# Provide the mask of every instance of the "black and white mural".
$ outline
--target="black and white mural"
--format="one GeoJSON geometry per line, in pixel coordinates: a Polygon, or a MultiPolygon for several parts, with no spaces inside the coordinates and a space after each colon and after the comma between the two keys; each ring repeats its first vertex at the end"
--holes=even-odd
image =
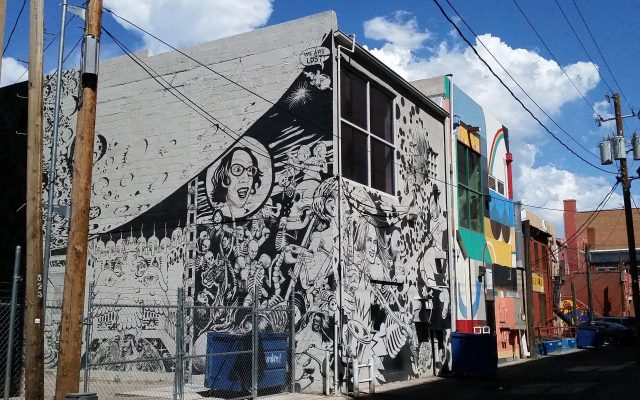
{"type": "Polygon", "coordinates": [[[446,199],[443,127],[434,118],[402,97],[396,99],[395,115],[396,137],[396,194],[391,196],[351,183],[345,183],[343,191],[343,210],[340,220],[343,243],[342,259],[343,271],[341,308],[343,321],[343,339],[347,356],[354,356],[366,363],[372,356],[376,364],[379,382],[441,372],[450,363],[450,305],[446,199]],[[410,212],[419,214],[415,221],[409,221],[406,216],[410,212]]]}
{"type": "MultiPolygon", "coordinates": [[[[90,348],[94,362],[125,358],[168,359],[151,363],[116,364],[105,369],[168,372],[175,367],[169,359],[175,348],[175,310],[162,306],[176,303],[178,288],[184,288],[193,311],[188,314],[188,345],[198,354],[205,353],[207,332],[245,333],[251,329],[251,315],[240,306],[285,309],[293,296],[296,338],[296,381],[300,390],[319,390],[326,356],[334,366],[334,345],[338,344],[340,372],[351,357],[375,360],[376,378],[381,382],[439,372],[449,361],[450,306],[446,199],[443,124],[403,97],[396,99],[396,195],[385,196],[335,176],[334,94],[331,23],[326,24],[324,32],[305,32],[304,40],[291,45],[290,71],[280,76],[269,76],[270,94],[276,86],[279,92],[268,105],[248,92],[233,103],[235,113],[214,124],[189,111],[173,113],[184,119],[184,131],[170,131],[177,123],[148,122],[155,128],[127,137],[108,130],[120,123],[108,112],[98,117],[87,281],[93,282],[94,332],[90,348]],[[406,219],[410,207],[419,213],[416,222],[406,219]]],[[[61,140],[58,200],[68,199],[74,135],[70,132],[61,140]]],[[[261,317],[260,330],[286,331],[287,318],[276,312],[261,317]]],[[[63,271],[66,221],[56,218],[57,269],[63,271]]],[[[49,296],[60,299],[61,293],[55,267],[49,296]]],[[[185,77],[184,91],[213,99],[206,86],[196,93],[185,77]]],[[[58,336],[55,317],[46,331],[53,342],[58,336]]],[[[192,77],[199,84],[222,85],[221,80],[192,77]]],[[[55,365],[55,346],[49,345],[48,365],[55,365]]],[[[203,366],[194,361],[193,373],[202,373],[203,366]]],[[[240,57],[237,64],[248,70],[248,62],[240,57]]],[[[77,75],[64,78],[71,84],[77,81],[77,75]]],[[[246,83],[249,77],[238,76],[237,81],[246,83]]],[[[155,95],[166,96],[161,89],[155,95]]]]}

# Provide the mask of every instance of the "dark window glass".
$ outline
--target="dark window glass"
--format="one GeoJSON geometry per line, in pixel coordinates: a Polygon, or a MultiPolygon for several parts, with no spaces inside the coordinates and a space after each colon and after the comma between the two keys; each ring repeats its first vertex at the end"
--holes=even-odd
{"type": "Polygon", "coordinates": [[[376,189],[389,193],[393,193],[394,181],[394,176],[393,159],[394,153],[393,148],[375,139],[371,139],[371,186],[376,189]]]}
{"type": "Polygon", "coordinates": [[[504,195],[505,193],[504,183],[500,181],[498,181],[498,192],[504,195]]]}
{"type": "Polygon", "coordinates": [[[481,192],[482,188],[481,186],[480,163],[480,156],[476,153],[466,149],[468,156],[468,183],[467,185],[469,189],[481,192]]]}
{"type": "Polygon", "coordinates": [[[392,144],[393,144],[392,119],[392,99],[390,98],[378,88],[373,85],[370,85],[370,95],[371,109],[370,114],[371,124],[370,129],[372,134],[379,137],[392,144]]]}
{"type": "Polygon", "coordinates": [[[367,135],[345,123],[342,123],[342,170],[343,176],[347,178],[363,184],[368,184],[368,179],[367,172],[368,168],[367,151],[367,135]]]}
{"type": "Polygon", "coordinates": [[[341,117],[366,130],[367,128],[367,83],[360,77],[345,68],[341,69],[341,93],[341,117]]]}
{"type": "Polygon", "coordinates": [[[460,226],[467,228],[470,228],[469,214],[468,207],[469,209],[468,198],[468,190],[462,187],[459,187],[458,192],[459,219],[460,226]]]}
{"type": "Polygon", "coordinates": [[[458,176],[458,181],[460,184],[467,185],[467,172],[466,151],[466,147],[459,143],[457,149],[458,176]]]}
{"type": "Polygon", "coordinates": [[[490,189],[495,190],[496,190],[496,179],[494,177],[490,176],[488,178],[488,185],[490,189]]]}
{"type": "MultiPolygon", "coordinates": [[[[483,232],[483,201],[480,168],[480,155],[473,151],[462,143],[458,143],[457,150],[459,197],[459,219],[461,226],[479,232],[483,232]]],[[[495,179],[493,182],[495,186],[495,179]]],[[[491,185],[491,179],[489,184],[491,185]]]]}
{"type": "Polygon", "coordinates": [[[470,197],[469,201],[470,207],[469,206],[470,214],[470,228],[475,231],[482,232],[482,205],[481,196],[477,193],[470,191],[469,192],[470,197]]]}

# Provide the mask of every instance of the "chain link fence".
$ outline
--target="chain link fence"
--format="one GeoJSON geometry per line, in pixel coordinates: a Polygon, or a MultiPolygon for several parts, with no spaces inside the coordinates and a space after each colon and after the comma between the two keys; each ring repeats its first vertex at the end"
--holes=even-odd
{"type": "Polygon", "coordinates": [[[2,388],[1,395],[11,397],[18,397],[23,393],[24,381],[23,371],[24,367],[23,338],[23,305],[15,303],[12,308],[11,298],[0,298],[0,380],[2,388]]]}
{"type": "Polygon", "coordinates": [[[83,364],[89,366],[83,370],[84,391],[97,392],[99,399],[130,397],[145,397],[179,399],[203,397],[225,399],[255,398],[264,395],[292,391],[295,367],[293,309],[290,302],[279,300],[260,300],[248,294],[243,304],[209,305],[200,302],[196,304],[180,290],[171,297],[154,293],[137,293],[135,299],[123,294],[123,289],[117,289],[113,296],[99,295],[90,287],[86,324],[83,364]]]}

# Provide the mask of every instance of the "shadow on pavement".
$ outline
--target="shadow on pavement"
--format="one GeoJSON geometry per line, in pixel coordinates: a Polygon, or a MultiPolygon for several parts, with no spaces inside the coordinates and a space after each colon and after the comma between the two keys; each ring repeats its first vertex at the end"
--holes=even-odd
{"type": "Polygon", "coordinates": [[[390,390],[368,396],[369,399],[400,399],[404,400],[441,398],[458,399],[533,399],[542,400],[542,396],[553,395],[562,400],[619,399],[640,399],[640,363],[638,363],[638,348],[634,346],[608,346],[597,349],[591,349],[543,357],[537,360],[502,367],[498,369],[496,377],[492,379],[486,379],[470,377],[450,377],[413,386],[390,390]]]}

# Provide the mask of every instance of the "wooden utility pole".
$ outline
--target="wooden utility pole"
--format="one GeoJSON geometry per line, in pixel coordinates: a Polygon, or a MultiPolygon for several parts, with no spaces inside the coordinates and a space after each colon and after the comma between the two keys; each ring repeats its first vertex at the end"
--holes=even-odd
{"type": "Polygon", "coordinates": [[[584,247],[585,265],[587,281],[588,299],[588,323],[590,324],[593,320],[593,301],[592,288],[591,271],[591,267],[589,258],[589,254],[590,248],[589,244],[585,244],[584,247]]]}
{"type": "MultiPolygon", "coordinates": [[[[82,99],[77,119],[73,174],[72,208],[67,249],[62,311],[60,343],[56,384],[55,400],[63,400],[66,394],[78,392],[79,383],[86,273],[89,214],[91,187],[97,92],[97,71],[90,73],[83,68],[81,80],[82,99]]],[[[101,31],[102,0],[90,0],[87,7],[85,30],[85,44],[99,39],[101,31]]],[[[96,55],[84,53],[83,66],[98,61],[96,55]]]]}
{"type": "Polygon", "coordinates": [[[25,399],[30,400],[41,400],[44,396],[44,365],[43,360],[44,340],[44,308],[42,290],[43,286],[42,277],[43,268],[42,205],[42,178],[43,174],[42,159],[43,135],[43,39],[44,31],[43,0],[30,0],[30,22],[28,96],[27,184],[26,197],[27,202],[26,219],[26,287],[25,334],[25,399]]]}
{"type": "Polygon", "coordinates": [[[1,82],[2,59],[4,56],[4,44],[3,39],[4,41],[4,33],[6,21],[6,0],[0,0],[0,80],[1,82]]]}
{"type": "MultiPolygon", "coordinates": [[[[623,199],[624,203],[628,245],[632,292],[632,296],[634,305],[634,311],[636,319],[636,338],[638,349],[638,361],[640,361],[640,291],[634,233],[632,209],[631,204],[630,181],[628,174],[626,155],[620,160],[620,166],[623,190],[623,199]]],[[[616,124],[617,136],[624,137],[623,117],[621,112],[620,97],[619,93],[614,93],[613,96],[616,124]]]]}

